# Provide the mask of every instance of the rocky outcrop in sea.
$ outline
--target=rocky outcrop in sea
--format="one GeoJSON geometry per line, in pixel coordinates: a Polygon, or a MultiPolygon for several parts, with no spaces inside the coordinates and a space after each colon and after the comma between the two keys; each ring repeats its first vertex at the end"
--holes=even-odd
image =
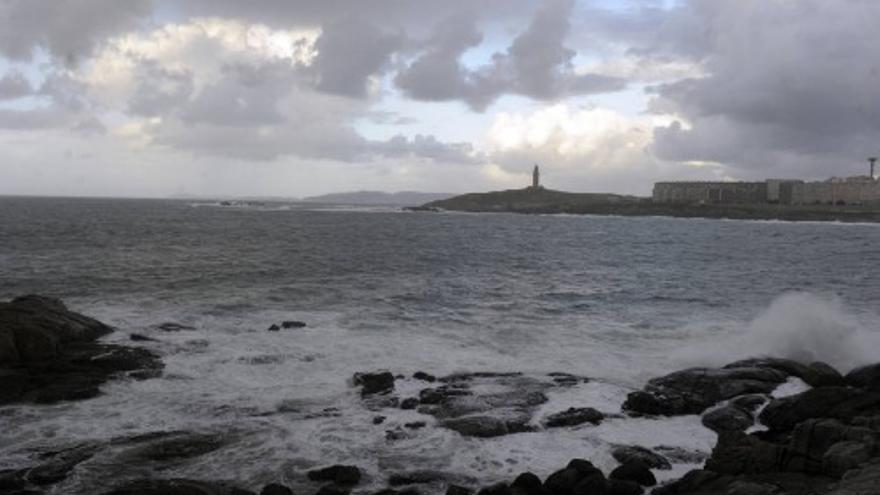
{"type": "MultiPolygon", "coordinates": [[[[825,363],[802,363],[778,358],[754,358],[718,368],[690,368],[652,379],[640,390],[632,391],[618,411],[599,411],[585,404],[554,411],[537,421],[536,411],[547,404],[547,392],[589,382],[590,378],[564,373],[544,374],[472,372],[438,376],[422,371],[408,377],[385,369],[357,373],[350,382],[365,407],[374,414],[372,427],[384,429],[389,442],[415,434],[429,425],[479,439],[537,431],[594,428],[606,421],[699,415],[703,425],[718,434],[712,453],[690,452],[668,447],[618,444],[611,453],[618,465],[604,471],[588,459],[574,458],[543,479],[526,469],[511,480],[487,482],[457,473],[419,469],[377,474],[356,465],[326,464],[301,472],[302,484],[285,486],[284,478],[257,488],[230,480],[185,479],[162,475],[167,469],[225,449],[232,449],[248,433],[228,430],[162,431],[68,444],[33,453],[30,465],[0,471],[0,494],[60,493],[54,488],[70,477],[86,476],[96,465],[116,475],[101,479],[102,493],[119,495],[170,494],[293,494],[343,495],[353,493],[395,495],[444,492],[448,495],[711,495],[878,495],[880,484],[880,364],[857,368],[844,375],[825,363]],[[426,418],[393,428],[384,422],[389,408],[410,409],[426,418]],[[659,476],[677,464],[701,465],[676,480],[659,476]]],[[[49,404],[97,397],[108,380],[145,380],[162,375],[160,356],[145,348],[104,343],[99,339],[115,330],[92,318],[70,311],[60,300],[37,296],[25,296],[0,304],[0,404],[49,404]]],[[[135,338],[141,345],[151,341],[135,338]]]]}

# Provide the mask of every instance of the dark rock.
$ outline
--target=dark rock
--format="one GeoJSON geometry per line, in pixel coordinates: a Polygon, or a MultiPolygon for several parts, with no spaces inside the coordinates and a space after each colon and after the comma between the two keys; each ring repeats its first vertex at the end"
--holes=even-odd
{"type": "Polygon", "coordinates": [[[538,476],[530,472],[525,472],[518,476],[511,485],[511,491],[516,495],[550,495],[538,476]]]}
{"type": "Polygon", "coordinates": [[[0,470],[0,493],[5,493],[8,491],[20,490],[24,489],[27,484],[26,480],[24,478],[24,470],[8,469],[6,470],[0,470]]]}
{"type": "Polygon", "coordinates": [[[433,383],[433,382],[437,381],[435,376],[421,371],[417,371],[417,372],[413,374],[413,378],[419,380],[433,383]]]}
{"type": "Polygon", "coordinates": [[[468,436],[488,437],[536,430],[531,424],[532,416],[539,405],[544,403],[548,400],[544,392],[550,385],[543,381],[517,373],[470,373],[452,375],[438,379],[443,383],[440,387],[422,390],[419,395],[421,405],[418,409],[420,413],[431,415],[439,420],[438,424],[468,436]]]}
{"type": "Polygon", "coordinates": [[[165,462],[196,457],[212,452],[224,446],[229,441],[220,435],[182,432],[175,432],[130,450],[125,454],[135,460],[165,462]]]}
{"type": "Polygon", "coordinates": [[[665,457],[641,446],[617,446],[612,451],[612,455],[615,460],[622,464],[637,463],[641,463],[651,469],[667,470],[671,469],[671,465],[665,457]]]}
{"type": "Polygon", "coordinates": [[[593,408],[574,408],[572,407],[564,411],[549,415],[545,423],[546,427],[559,427],[579,425],[588,422],[598,426],[604,418],[604,415],[600,412],[593,408]]]}
{"type": "Polygon", "coordinates": [[[808,365],[809,369],[814,375],[812,382],[808,382],[808,384],[814,387],[835,386],[842,386],[846,385],[844,377],[834,368],[828,364],[823,362],[814,362],[808,365]]]}
{"type": "Polygon", "coordinates": [[[848,471],[856,468],[870,459],[872,452],[871,446],[862,442],[849,440],[840,442],[834,444],[826,451],[822,457],[822,471],[830,476],[841,477],[848,471]]]}
{"type": "Polygon", "coordinates": [[[728,486],[735,478],[729,475],[722,474],[706,470],[692,470],[679,479],[673,481],[653,490],[651,495],[717,495],[726,494],[728,486]]]}
{"type": "Polygon", "coordinates": [[[675,415],[698,414],[721,401],[745,394],[762,393],[769,393],[788,378],[789,374],[774,367],[762,365],[749,365],[749,362],[739,362],[720,369],[694,368],[680,371],[649,380],[643,390],[630,393],[622,409],[637,414],[660,415],[675,415]]]}
{"type": "Polygon", "coordinates": [[[477,493],[477,495],[512,495],[510,487],[505,483],[496,483],[496,484],[480,489],[477,493]]]}
{"type": "MultiPolygon", "coordinates": [[[[848,461],[840,456],[825,460],[828,452],[834,445],[851,441],[861,443],[868,446],[868,452],[876,444],[878,437],[877,433],[867,428],[846,425],[834,419],[821,418],[807,420],[799,424],[793,429],[788,446],[788,456],[785,466],[786,470],[810,473],[823,473],[838,477],[844,473],[837,470],[838,466],[844,464],[848,461]]],[[[838,453],[845,454],[845,450],[838,453]]],[[[849,449],[850,453],[857,454],[849,449]]]]}
{"type": "Polygon", "coordinates": [[[567,468],[575,469],[582,477],[590,476],[597,474],[602,474],[602,472],[589,461],[584,459],[573,459],[568,463],[567,468]]]}
{"type": "Polygon", "coordinates": [[[574,375],[569,373],[557,372],[553,372],[548,374],[551,378],[554,383],[558,386],[565,387],[570,387],[576,385],[580,383],[587,383],[590,381],[588,378],[574,375]]]}
{"type": "Polygon", "coordinates": [[[473,495],[474,491],[468,488],[462,486],[456,485],[449,485],[446,491],[446,495],[473,495]]]}
{"type": "Polygon", "coordinates": [[[757,437],[738,432],[720,434],[716,445],[710,457],[704,465],[707,470],[734,475],[743,474],[764,473],[783,470],[786,454],[785,447],[760,440],[757,437]]]}
{"type": "Polygon", "coordinates": [[[409,422],[404,424],[404,427],[411,429],[420,429],[425,427],[427,422],[423,421],[417,421],[415,422],[409,422]]]}
{"type": "Polygon", "coordinates": [[[412,397],[403,400],[400,405],[401,409],[408,410],[415,409],[419,404],[419,398],[412,397]]]}
{"type": "Polygon", "coordinates": [[[289,320],[281,322],[281,326],[283,329],[304,328],[307,326],[306,322],[289,320]]]}
{"type": "Polygon", "coordinates": [[[348,495],[350,490],[339,487],[335,485],[325,485],[320,488],[314,495],[348,495]]]}
{"type": "Polygon", "coordinates": [[[360,482],[361,477],[361,473],[359,468],[355,466],[337,465],[307,472],[308,478],[313,481],[331,481],[340,485],[355,485],[360,482]]]}
{"type": "Polygon", "coordinates": [[[127,371],[132,378],[144,378],[157,375],[163,366],[157,355],[146,349],[94,343],[95,339],[110,332],[111,328],[95,320],[67,310],[59,300],[28,295],[8,303],[0,303],[0,404],[19,402],[54,403],[59,401],[91,398],[100,394],[100,385],[118,373],[127,371]]]}
{"type": "Polygon", "coordinates": [[[394,388],[394,377],[390,371],[380,371],[371,373],[356,373],[353,379],[355,386],[362,386],[362,395],[377,394],[382,394],[391,392],[394,388]]]}
{"type": "MultiPolygon", "coordinates": [[[[45,453],[40,456],[44,461],[36,466],[19,470],[15,472],[10,472],[10,478],[13,484],[26,481],[32,484],[41,486],[50,485],[63,480],[81,463],[93,457],[99,448],[98,444],[92,443],[86,443],[57,451],[45,453]]],[[[5,484],[0,476],[0,488],[5,484]]]]}
{"type": "Polygon", "coordinates": [[[154,342],[157,340],[137,333],[132,333],[129,337],[131,341],[140,342],[154,342]]]}
{"type": "Polygon", "coordinates": [[[544,487],[555,495],[572,495],[573,489],[584,476],[575,468],[568,467],[551,474],[544,482],[544,487]]]}
{"type": "Polygon", "coordinates": [[[643,492],[643,487],[636,482],[624,480],[610,479],[608,483],[608,491],[609,495],[641,495],[643,492]]]}
{"type": "Polygon", "coordinates": [[[464,436],[486,438],[501,436],[511,433],[510,432],[505,421],[491,416],[471,416],[446,420],[440,423],[445,427],[459,433],[464,436]]]}
{"type": "Polygon", "coordinates": [[[166,322],[166,323],[159,324],[157,328],[163,331],[168,332],[176,332],[185,330],[189,331],[190,330],[195,330],[195,327],[172,322],[166,322]]]}
{"type": "Polygon", "coordinates": [[[474,395],[469,390],[445,386],[436,388],[424,389],[420,391],[419,396],[420,403],[426,405],[438,405],[447,404],[453,401],[457,398],[474,395]]]}
{"type": "Polygon", "coordinates": [[[812,387],[826,386],[833,383],[828,383],[834,381],[834,377],[840,375],[835,370],[825,363],[813,363],[817,367],[808,366],[789,359],[779,358],[766,358],[753,358],[744,360],[729,364],[724,368],[764,368],[777,370],[790,377],[795,377],[800,379],[812,387]]]}
{"type": "Polygon", "coordinates": [[[846,473],[841,481],[832,491],[828,492],[831,495],[876,495],[880,486],[880,460],[875,459],[873,462],[858,469],[852,470],[846,473]]]}
{"type": "Polygon", "coordinates": [[[385,436],[386,440],[391,441],[395,441],[404,439],[412,437],[400,427],[396,427],[395,429],[385,431],[385,436]]]}
{"type": "Polygon", "coordinates": [[[875,411],[880,412],[880,392],[866,392],[844,387],[818,387],[796,395],[773,400],[763,409],[759,416],[760,421],[771,429],[777,432],[788,432],[797,424],[807,419],[824,417],[841,419],[847,422],[858,416],[864,416],[875,411]]]}
{"type": "Polygon", "coordinates": [[[260,495],[293,495],[293,492],[287,487],[283,485],[275,483],[271,483],[263,487],[261,491],[260,490],[260,495]]]}
{"type": "Polygon", "coordinates": [[[609,474],[610,479],[629,481],[633,481],[643,486],[654,486],[656,483],[656,478],[647,466],[638,462],[632,462],[620,465],[609,474]]]}
{"type": "Polygon", "coordinates": [[[703,425],[708,428],[718,433],[737,431],[744,431],[754,424],[754,419],[750,413],[732,405],[727,405],[704,414],[701,419],[703,425]]]}
{"type": "Polygon", "coordinates": [[[778,495],[780,492],[779,487],[773,484],[748,481],[744,480],[740,481],[734,481],[730,483],[727,493],[729,495],[778,495]]]}
{"type": "Polygon", "coordinates": [[[572,495],[607,495],[609,491],[609,485],[604,475],[600,472],[591,474],[581,479],[572,490],[572,495]]]}
{"type": "Polygon", "coordinates": [[[415,471],[411,471],[399,473],[395,473],[389,476],[389,485],[394,486],[399,486],[417,484],[427,484],[446,480],[448,476],[447,474],[439,471],[429,470],[417,470],[415,471]]]}
{"type": "Polygon", "coordinates": [[[104,493],[104,495],[249,495],[256,495],[251,492],[227,484],[181,479],[172,479],[168,480],[138,480],[128,482],[104,493]]]}
{"type": "Polygon", "coordinates": [[[846,384],[856,387],[872,388],[876,388],[880,387],[880,363],[869,365],[856,368],[847,373],[845,377],[846,384]]]}
{"type": "Polygon", "coordinates": [[[90,342],[102,336],[112,332],[112,328],[96,320],[68,310],[60,300],[41,296],[30,295],[17,298],[9,302],[0,303],[0,366],[12,366],[42,361],[59,357],[65,344],[77,342],[90,342]]]}
{"type": "Polygon", "coordinates": [[[276,324],[273,324],[266,330],[271,331],[280,331],[280,327],[276,324]]]}
{"type": "Polygon", "coordinates": [[[383,423],[386,419],[386,418],[387,417],[379,415],[381,416],[376,416],[372,419],[372,423],[375,425],[378,425],[383,423]]]}

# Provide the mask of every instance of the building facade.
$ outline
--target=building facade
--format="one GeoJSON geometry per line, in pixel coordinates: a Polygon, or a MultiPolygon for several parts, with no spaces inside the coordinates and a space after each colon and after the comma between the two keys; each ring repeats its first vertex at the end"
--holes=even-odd
{"type": "Polygon", "coordinates": [[[856,176],[845,178],[833,178],[825,181],[807,182],[801,180],[771,179],[761,182],[661,182],[655,183],[652,196],[655,203],[711,204],[773,204],[796,205],[880,205],[880,181],[868,176],[856,176]]]}

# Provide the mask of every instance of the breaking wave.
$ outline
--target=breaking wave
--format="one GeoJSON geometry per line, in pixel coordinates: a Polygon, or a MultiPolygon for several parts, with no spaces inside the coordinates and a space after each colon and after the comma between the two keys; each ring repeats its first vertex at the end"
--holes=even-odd
{"type": "Polygon", "coordinates": [[[792,292],[777,296],[770,305],[747,324],[738,326],[725,335],[708,341],[702,341],[677,353],[679,360],[691,364],[710,365],[722,365],[740,358],[760,356],[783,357],[806,363],[821,361],[828,363],[844,373],[852,368],[875,361],[880,349],[880,332],[864,323],[865,316],[860,317],[838,297],[814,294],[809,292],[792,292]]]}

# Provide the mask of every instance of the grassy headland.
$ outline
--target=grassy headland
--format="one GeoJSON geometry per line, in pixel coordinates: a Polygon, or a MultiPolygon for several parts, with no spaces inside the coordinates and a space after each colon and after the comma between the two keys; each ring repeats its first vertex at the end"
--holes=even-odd
{"type": "Polygon", "coordinates": [[[421,211],[504,212],[531,214],[581,214],[639,216],[668,216],[672,217],[802,221],[880,222],[880,210],[876,207],[852,205],[785,205],[763,204],[696,204],[654,203],[650,198],[602,193],[573,193],[540,188],[527,188],[483,193],[471,193],[431,202],[410,210],[421,211]]]}

